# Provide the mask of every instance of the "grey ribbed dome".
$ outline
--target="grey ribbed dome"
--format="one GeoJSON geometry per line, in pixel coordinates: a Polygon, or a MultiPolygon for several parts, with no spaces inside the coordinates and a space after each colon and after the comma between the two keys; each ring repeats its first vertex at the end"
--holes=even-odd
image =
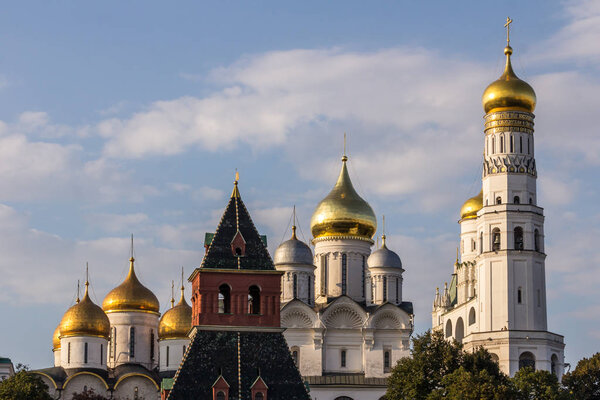
{"type": "Polygon", "coordinates": [[[292,238],[284,242],[275,250],[274,257],[274,265],[289,264],[302,264],[313,265],[313,257],[312,252],[308,245],[297,239],[294,234],[292,238]]]}
{"type": "Polygon", "coordinates": [[[369,256],[367,261],[369,268],[379,267],[383,267],[402,268],[402,263],[400,258],[397,253],[388,249],[384,243],[381,248],[375,251],[369,256]]]}

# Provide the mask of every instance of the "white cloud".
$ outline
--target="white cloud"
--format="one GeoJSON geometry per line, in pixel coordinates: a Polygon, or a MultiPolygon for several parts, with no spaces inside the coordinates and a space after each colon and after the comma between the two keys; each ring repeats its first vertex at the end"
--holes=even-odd
{"type": "Polygon", "coordinates": [[[141,226],[149,222],[149,216],[143,213],[119,214],[100,213],[98,214],[94,214],[87,216],[88,223],[92,225],[100,228],[108,232],[122,234],[129,232],[135,232],[139,230],[141,226]]]}

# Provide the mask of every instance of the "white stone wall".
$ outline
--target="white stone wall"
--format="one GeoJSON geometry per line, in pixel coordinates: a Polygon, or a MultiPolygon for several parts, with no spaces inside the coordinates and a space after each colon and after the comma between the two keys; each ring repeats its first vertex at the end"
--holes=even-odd
{"type": "Polygon", "coordinates": [[[190,339],[168,339],[159,341],[159,367],[160,371],[170,371],[178,369],[184,354],[184,348],[187,349],[190,343],[190,339]],[[168,351],[168,357],[166,356],[168,351]]]}
{"type": "Polygon", "coordinates": [[[55,367],[61,365],[61,350],[59,349],[55,350],[53,350],[54,364],[55,367]]]}
{"type": "Polygon", "coordinates": [[[158,365],[159,354],[158,341],[158,330],[159,314],[143,312],[134,311],[130,312],[113,312],[107,313],[111,326],[111,338],[108,362],[108,366],[113,368],[121,364],[133,362],[141,365],[151,370],[158,365]],[[134,356],[130,356],[130,328],[135,326],[135,343],[134,356]],[[154,332],[154,341],[151,345],[151,332],[154,332]],[[152,360],[152,356],[151,346],[154,346],[154,357],[152,360]],[[114,332],[116,327],[116,341],[113,340],[114,332]]]}
{"type": "Polygon", "coordinates": [[[382,304],[386,301],[393,304],[400,304],[402,301],[402,285],[403,281],[402,274],[402,270],[396,268],[377,267],[373,268],[369,268],[369,282],[374,286],[368,290],[375,296],[372,300],[369,292],[368,298],[369,304],[382,304]],[[398,285],[398,297],[396,297],[396,285],[398,285]],[[384,292],[384,283],[387,289],[384,292]]]}
{"type": "Polygon", "coordinates": [[[281,278],[281,303],[289,302],[294,299],[294,276],[296,276],[297,282],[297,296],[296,298],[311,306],[314,305],[315,283],[315,276],[314,272],[316,267],[314,265],[296,264],[278,264],[275,268],[279,271],[283,271],[284,273],[281,278]]]}
{"type": "Polygon", "coordinates": [[[108,398],[111,397],[106,385],[104,379],[90,372],[81,372],[67,379],[62,391],[61,392],[61,399],[71,399],[75,393],[80,393],[84,391],[84,389],[94,389],[95,393],[99,394],[108,398]]]}
{"type": "Polygon", "coordinates": [[[120,400],[132,400],[136,399],[143,400],[160,400],[160,389],[149,377],[133,374],[132,375],[126,376],[115,385],[114,394],[113,393],[114,398],[118,398],[120,400]]]}
{"type": "Polygon", "coordinates": [[[61,350],[60,354],[61,358],[60,364],[66,369],[75,368],[94,368],[106,370],[107,366],[106,364],[107,340],[103,338],[88,336],[73,336],[71,337],[61,337],[61,350]],[[86,343],[88,348],[87,355],[87,363],[85,359],[85,349],[86,343]]]}
{"type": "Polygon", "coordinates": [[[368,241],[352,238],[320,238],[314,241],[315,247],[315,254],[314,258],[316,267],[315,276],[315,286],[317,298],[317,302],[324,301],[324,298],[319,299],[319,296],[323,296],[336,297],[342,295],[342,255],[346,254],[347,263],[346,288],[346,295],[357,301],[364,301],[367,287],[363,283],[363,267],[366,281],[367,267],[366,261],[371,251],[372,241],[368,241]],[[324,274],[325,270],[322,265],[323,261],[323,257],[327,257],[327,275],[324,274]],[[327,287],[323,287],[323,282],[327,282],[327,287]]]}

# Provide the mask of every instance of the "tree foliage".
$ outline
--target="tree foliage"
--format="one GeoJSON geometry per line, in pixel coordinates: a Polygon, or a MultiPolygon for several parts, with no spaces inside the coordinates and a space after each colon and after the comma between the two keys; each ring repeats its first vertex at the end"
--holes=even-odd
{"type": "Polygon", "coordinates": [[[517,395],[516,400],[535,400],[539,399],[554,400],[569,399],[568,393],[561,389],[560,385],[556,376],[548,371],[536,370],[530,367],[519,369],[512,380],[513,384],[516,390],[517,395]]]}
{"type": "Polygon", "coordinates": [[[596,353],[590,358],[584,358],[578,362],[577,366],[572,372],[568,373],[563,376],[562,382],[568,391],[574,398],[582,400],[595,400],[600,399],[600,353],[596,353]]]}
{"type": "Polygon", "coordinates": [[[51,396],[48,393],[48,386],[44,383],[39,375],[29,373],[27,367],[18,364],[17,369],[17,373],[13,376],[5,380],[0,382],[0,399],[23,400],[52,400],[51,396]]]}
{"type": "Polygon", "coordinates": [[[72,397],[72,400],[107,400],[109,399],[105,397],[100,394],[96,393],[94,389],[93,388],[89,388],[89,389],[84,388],[84,390],[83,391],[78,393],[74,393],[72,397]]]}

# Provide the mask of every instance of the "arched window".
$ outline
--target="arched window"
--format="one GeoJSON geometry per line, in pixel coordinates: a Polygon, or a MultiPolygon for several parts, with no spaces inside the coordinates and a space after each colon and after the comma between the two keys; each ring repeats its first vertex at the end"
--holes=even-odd
{"type": "Polygon", "coordinates": [[[514,139],[513,135],[510,135],[510,151],[511,153],[514,152],[514,139]]]}
{"type": "Polygon", "coordinates": [[[535,371],[536,364],[536,360],[534,355],[530,352],[525,352],[520,355],[519,360],[519,369],[525,368],[526,367],[530,367],[534,369],[535,371]]]}
{"type": "Polygon", "coordinates": [[[390,350],[385,350],[384,353],[384,372],[390,372],[391,366],[391,354],[390,350]]]}
{"type": "Polygon", "coordinates": [[[383,278],[383,302],[386,302],[387,300],[387,278],[385,275],[383,278]]]}
{"type": "Polygon", "coordinates": [[[533,200],[531,196],[529,199],[529,203],[530,205],[533,204],[533,200]]]}
{"type": "Polygon", "coordinates": [[[84,344],[84,363],[88,364],[88,344],[86,341],[84,344]]]}
{"type": "Polygon", "coordinates": [[[558,376],[558,372],[557,368],[558,364],[558,358],[556,354],[553,354],[551,357],[551,373],[556,376],[558,376]]]}
{"type": "Polygon", "coordinates": [[[534,247],[535,251],[540,251],[540,244],[539,231],[540,230],[536,229],[534,231],[534,247]]]}
{"type": "Polygon", "coordinates": [[[218,304],[218,312],[223,314],[227,314],[231,313],[231,307],[230,288],[228,284],[223,284],[219,287],[218,304]]]}
{"type": "Polygon", "coordinates": [[[520,197],[518,196],[514,196],[513,203],[516,204],[520,204],[520,197]]]}
{"type": "Polygon", "coordinates": [[[518,226],[514,228],[514,249],[517,250],[523,250],[524,246],[523,237],[523,229],[518,226]]]}
{"type": "Polygon", "coordinates": [[[492,231],[492,251],[496,251],[500,250],[501,242],[501,236],[500,229],[495,227],[492,231]]]}
{"type": "Polygon", "coordinates": [[[291,352],[292,358],[296,367],[299,367],[299,348],[296,346],[295,346],[291,348],[291,352]]]}
{"type": "Polygon", "coordinates": [[[100,344],[100,365],[103,365],[103,344],[100,344]]]}
{"type": "Polygon", "coordinates": [[[298,278],[296,273],[294,273],[293,276],[293,297],[294,299],[298,298],[298,278]]]}
{"type": "Polygon", "coordinates": [[[129,354],[130,358],[136,357],[135,356],[135,327],[130,327],[129,354]]]}
{"type": "Polygon", "coordinates": [[[168,368],[170,361],[170,347],[168,346],[166,346],[166,365],[168,368]]]}
{"type": "Polygon", "coordinates": [[[327,290],[328,282],[328,260],[327,255],[322,255],[321,258],[321,291],[320,289],[322,297],[323,296],[327,296],[328,292],[327,290]]]}
{"type": "Polygon", "coordinates": [[[497,205],[502,204],[502,199],[499,195],[497,198],[496,196],[496,203],[497,205]]]}
{"type": "Polygon", "coordinates": [[[70,364],[71,354],[71,344],[69,341],[67,348],[67,363],[70,364]]]}
{"type": "Polygon", "coordinates": [[[341,270],[342,276],[342,295],[346,295],[347,293],[347,256],[346,254],[342,254],[342,272],[341,270]]]}
{"type": "Polygon", "coordinates": [[[338,397],[334,400],[353,400],[352,398],[345,396],[341,396],[339,397],[338,397]]]}
{"type": "Polygon", "coordinates": [[[499,363],[499,359],[498,355],[494,353],[490,353],[491,358],[493,362],[499,363]]]}
{"type": "Polygon", "coordinates": [[[151,330],[150,333],[150,356],[152,361],[154,361],[155,357],[155,335],[153,330],[151,330]]]}
{"type": "Polygon", "coordinates": [[[492,154],[495,154],[495,137],[492,137],[492,154]]]}
{"type": "Polygon", "coordinates": [[[256,286],[254,285],[249,288],[248,301],[248,313],[251,314],[260,314],[261,310],[260,309],[260,289],[256,286]]]}
{"type": "Polygon", "coordinates": [[[464,324],[463,320],[460,316],[456,322],[455,333],[455,338],[458,342],[462,342],[462,341],[464,337],[464,324]]]}
{"type": "Polygon", "coordinates": [[[262,392],[257,392],[255,395],[254,400],[264,400],[264,396],[262,392]]]}
{"type": "Polygon", "coordinates": [[[471,239],[471,250],[472,252],[476,250],[476,243],[474,239],[471,239]]]}
{"type": "Polygon", "coordinates": [[[225,393],[223,391],[219,391],[216,396],[216,400],[225,400],[225,393]]]}
{"type": "Polygon", "coordinates": [[[504,137],[502,134],[500,137],[500,152],[503,153],[504,153],[505,149],[504,148],[504,137]]]}
{"type": "Polygon", "coordinates": [[[479,253],[480,255],[483,251],[483,232],[480,232],[479,247],[479,253]]]}
{"type": "Polygon", "coordinates": [[[448,338],[452,336],[452,325],[451,320],[448,320],[446,324],[446,328],[445,337],[448,338]]]}
{"type": "Polygon", "coordinates": [[[341,350],[340,357],[340,363],[341,367],[346,367],[346,350],[344,349],[345,350],[341,350]]]}
{"type": "Polygon", "coordinates": [[[519,287],[517,293],[517,302],[518,304],[522,304],[522,289],[523,288],[519,287]]]}
{"type": "Polygon", "coordinates": [[[468,320],[469,326],[475,324],[476,320],[476,314],[475,309],[473,306],[470,310],[469,314],[469,318],[468,320]]]}
{"type": "Polygon", "coordinates": [[[519,136],[520,143],[520,147],[519,152],[522,153],[523,151],[523,143],[522,136],[519,136]]]}

